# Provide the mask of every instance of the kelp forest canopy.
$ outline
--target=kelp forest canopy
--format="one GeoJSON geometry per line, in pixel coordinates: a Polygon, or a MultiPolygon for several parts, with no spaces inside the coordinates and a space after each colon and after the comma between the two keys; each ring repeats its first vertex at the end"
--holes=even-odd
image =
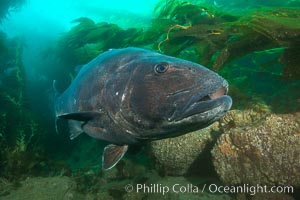
{"type": "Polygon", "coordinates": [[[109,24],[104,22],[96,23],[90,19],[86,18],[80,18],[72,22],[77,24],[70,31],[60,38],[57,47],[58,56],[71,67],[86,63],[98,54],[111,48],[121,48],[131,46],[150,48],[172,56],[179,57],[193,61],[209,67],[216,71],[220,70],[226,66],[230,68],[229,63],[237,59],[247,55],[263,51],[267,55],[273,54],[273,60],[266,63],[261,66],[262,70],[268,70],[268,67],[275,63],[280,68],[276,73],[286,80],[295,80],[300,78],[299,62],[300,48],[300,8],[263,8],[254,10],[243,15],[236,15],[224,12],[208,4],[196,4],[185,1],[169,0],[160,2],[155,9],[156,17],[153,19],[150,27],[122,29],[117,24],[109,24]]]}
{"type": "Polygon", "coordinates": [[[0,22],[8,15],[10,10],[17,9],[21,7],[26,1],[27,0],[0,0],[0,22]]]}

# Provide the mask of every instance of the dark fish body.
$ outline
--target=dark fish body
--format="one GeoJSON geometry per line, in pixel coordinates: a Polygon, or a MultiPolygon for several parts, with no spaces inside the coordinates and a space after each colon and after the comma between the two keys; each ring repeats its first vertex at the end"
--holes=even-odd
{"type": "Polygon", "coordinates": [[[230,109],[232,102],[231,98],[227,96],[228,84],[221,76],[198,64],[143,49],[130,47],[123,49],[108,51],[100,55],[83,67],[68,89],[56,100],[55,107],[57,117],[69,120],[69,125],[72,139],[84,132],[92,137],[110,142],[113,145],[108,145],[105,149],[103,157],[103,169],[110,169],[122,158],[129,145],[181,135],[207,126],[219,119],[230,109]]]}

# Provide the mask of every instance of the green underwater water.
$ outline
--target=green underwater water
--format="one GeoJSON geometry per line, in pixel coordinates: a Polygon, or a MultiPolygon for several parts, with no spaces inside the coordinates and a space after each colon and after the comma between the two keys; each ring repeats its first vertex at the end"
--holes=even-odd
{"type": "MultiPolygon", "coordinates": [[[[192,184],[200,188],[205,184],[232,185],[260,183],[270,185],[292,185],[295,189],[293,194],[279,194],[269,199],[299,199],[300,180],[290,177],[300,177],[299,139],[300,84],[300,1],[294,0],[287,1],[275,0],[195,1],[166,0],[158,2],[146,19],[136,23],[129,21],[98,21],[87,16],[78,16],[72,20],[71,28],[56,36],[54,41],[46,42],[43,48],[36,49],[38,58],[31,56],[26,52],[27,46],[26,39],[21,37],[12,37],[4,30],[0,32],[0,195],[0,199],[33,198],[49,199],[53,198],[72,199],[233,199],[266,199],[266,196],[257,196],[238,194],[211,193],[207,189],[203,192],[170,193],[163,195],[159,192],[126,193],[125,186],[141,184],[165,186],[171,187],[175,184],[185,185],[192,184]],[[74,78],[79,67],[87,63],[101,53],[113,48],[123,48],[131,46],[146,48],[165,54],[199,63],[220,74],[229,82],[229,94],[233,100],[232,112],[205,133],[199,132],[189,138],[172,139],[139,147],[132,147],[125,157],[113,170],[106,172],[101,171],[101,158],[103,150],[107,143],[82,135],[74,140],[69,139],[68,128],[63,124],[58,124],[58,134],[55,129],[53,106],[52,80],[56,79],[59,92],[65,90],[74,78]],[[268,181],[262,181],[259,174],[243,177],[243,170],[248,170],[253,166],[267,168],[261,176],[267,177],[268,181]],[[51,194],[55,193],[59,196],[47,196],[47,191],[39,191],[38,187],[32,187],[26,196],[24,186],[37,183],[48,186],[51,194]],[[203,145],[190,163],[181,160],[182,156],[187,158],[202,141],[203,145]],[[253,131],[257,136],[260,146],[256,147],[248,135],[243,135],[253,131]],[[236,166],[241,172],[226,170],[220,167],[224,163],[228,166],[236,166]],[[68,184],[67,189],[51,187],[53,177],[57,184],[68,184]],[[241,175],[240,183],[230,176],[225,176],[226,172],[241,175]],[[275,148],[281,138],[287,138],[280,151],[275,148]],[[238,155],[249,158],[234,163],[230,156],[237,159],[238,155]],[[272,168],[278,168],[278,180],[272,174],[272,168]],[[236,143],[230,143],[224,137],[228,135],[236,143]],[[240,140],[249,141],[243,146],[238,146],[240,140]],[[265,138],[260,136],[261,131],[270,134],[265,138]],[[251,153],[262,150],[253,157],[251,153]],[[44,182],[36,177],[45,177],[44,182]],[[29,74],[29,67],[35,73],[29,74]],[[278,135],[272,127],[277,127],[278,135]],[[270,144],[267,149],[263,144],[270,144]],[[43,61],[37,64],[36,59],[43,61]],[[226,141],[231,145],[228,149],[226,141]],[[197,137],[202,134],[204,139],[197,137]]],[[[22,9],[25,1],[0,1],[0,22],[8,18],[13,9],[22,9]]],[[[31,21],[28,26],[33,26],[31,21]]]]}

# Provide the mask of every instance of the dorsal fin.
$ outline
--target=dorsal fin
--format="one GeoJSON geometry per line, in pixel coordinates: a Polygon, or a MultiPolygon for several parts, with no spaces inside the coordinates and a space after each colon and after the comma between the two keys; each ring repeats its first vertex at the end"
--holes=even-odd
{"type": "Polygon", "coordinates": [[[126,152],[128,148],[128,145],[119,146],[112,144],[109,145],[104,148],[104,150],[102,160],[102,167],[104,170],[108,170],[114,167],[122,158],[126,152]]]}

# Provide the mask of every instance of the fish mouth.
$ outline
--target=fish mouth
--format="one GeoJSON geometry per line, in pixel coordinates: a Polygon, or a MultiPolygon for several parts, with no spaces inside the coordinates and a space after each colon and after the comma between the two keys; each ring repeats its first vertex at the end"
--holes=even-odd
{"type": "Polygon", "coordinates": [[[204,101],[208,101],[214,99],[216,99],[222,96],[227,94],[228,90],[228,88],[224,86],[222,86],[219,88],[214,92],[206,95],[207,96],[202,97],[198,100],[196,101],[199,102],[204,101]]]}
{"type": "Polygon", "coordinates": [[[193,95],[183,108],[178,112],[174,113],[174,115],[170,118],[168,118],[172,121],[179,121],[195,115],[197,115],[204,120],[203,118],[206,118],[211,120],[212,118],[216,120],[223,116],[227,110],[228,111],[231,107],[232,103],[231,97],[227,95],[228,91],[228,85],[227,81],[224,80],[221,84],[216,85],[215,87],[210,89],[210,91],[202,91],[195,95],[193,95]],[[213,109],[214,111],[210,113],[213,109]]]}

